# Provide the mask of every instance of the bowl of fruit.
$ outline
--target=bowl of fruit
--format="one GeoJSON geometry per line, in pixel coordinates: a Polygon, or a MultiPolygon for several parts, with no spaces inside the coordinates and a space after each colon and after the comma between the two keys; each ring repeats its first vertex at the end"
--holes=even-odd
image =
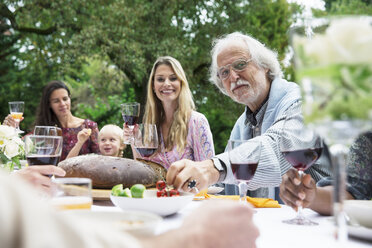
{"type": "Polygon", "coordinates": [[[184,207],[193,200],[194,194],[185,192],[181,192],[166,185],[164,181],[160,181],[156,183],[157,189],[146,189],[144,185],[140,184],[136,184],[130,188],[123,188],[123,185],[120,184],[113,187],[111,193],[110,198],[114,205],[124,210],[130,210],[145,211],[157,214],[163,216],[174,214],[184,207]]]}

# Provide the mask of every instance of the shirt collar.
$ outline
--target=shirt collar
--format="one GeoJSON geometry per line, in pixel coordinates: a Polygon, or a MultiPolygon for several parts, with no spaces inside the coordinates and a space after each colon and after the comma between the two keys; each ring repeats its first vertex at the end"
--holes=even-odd
{"type": "Polygon", "coordinates": [[[259,123],[261,123],[267,106],[269,96],[269,92],[267,95],[267,96],[263,102],[258,109],[254,112],[251,111],[248,106],[246,106],[246,111],[245,109],[246,115],[245,125],[247,125],[249,122],[252,126],[256,126],[259,123]]]}

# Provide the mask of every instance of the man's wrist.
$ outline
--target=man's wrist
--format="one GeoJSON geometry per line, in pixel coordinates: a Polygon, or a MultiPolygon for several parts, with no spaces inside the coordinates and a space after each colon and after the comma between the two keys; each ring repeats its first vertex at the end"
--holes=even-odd
{"type": "Polygon", "coordinates": [[[218,158],[216,157],[215,157],[211,159],[213,163],[214,167],[219,173],[219,177],[217,181],[217,182],[221,182],[225,180],[226,176],[227,170],[225,163],[218,158]]]}

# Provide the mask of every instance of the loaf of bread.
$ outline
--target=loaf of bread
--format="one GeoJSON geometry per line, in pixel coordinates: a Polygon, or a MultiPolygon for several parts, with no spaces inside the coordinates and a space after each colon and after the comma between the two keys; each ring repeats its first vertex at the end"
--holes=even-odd
{"type": "Polygon", "coordinates": [[[157,180],[164,180],[166,173],[166,169],[160,165],[145,160],[137,161],[130,159],[107,156],[92,154],[87,155],[83,155],[64,160],[57,165],[66,171],[66,177],[83,177],[92,178],[93,188],[110,189],[117,184],[123,184],[124,187],[130,187],[134,184],[142,184],[148,187],[155,187],[157,180]]]}

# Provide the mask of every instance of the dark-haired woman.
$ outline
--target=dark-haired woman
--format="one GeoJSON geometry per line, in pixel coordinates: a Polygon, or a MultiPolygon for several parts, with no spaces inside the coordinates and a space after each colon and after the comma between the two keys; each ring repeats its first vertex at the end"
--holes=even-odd
{"type": "Polygon", "coordinates": [[[44,87],[38,110],[37,109],[36,125],[45,126],[57,126],[62,129],[63,141],[63,148],[61,157],[61,161],[65,159],[69,154],[69,157],[91,153],[99,153],[98,142],[98,133],[99,131],[96,123],[88,119],[81,119],[71,114],[71,104],[70,91],[64,83],[60,81],[51,81],[44,87]]]}

